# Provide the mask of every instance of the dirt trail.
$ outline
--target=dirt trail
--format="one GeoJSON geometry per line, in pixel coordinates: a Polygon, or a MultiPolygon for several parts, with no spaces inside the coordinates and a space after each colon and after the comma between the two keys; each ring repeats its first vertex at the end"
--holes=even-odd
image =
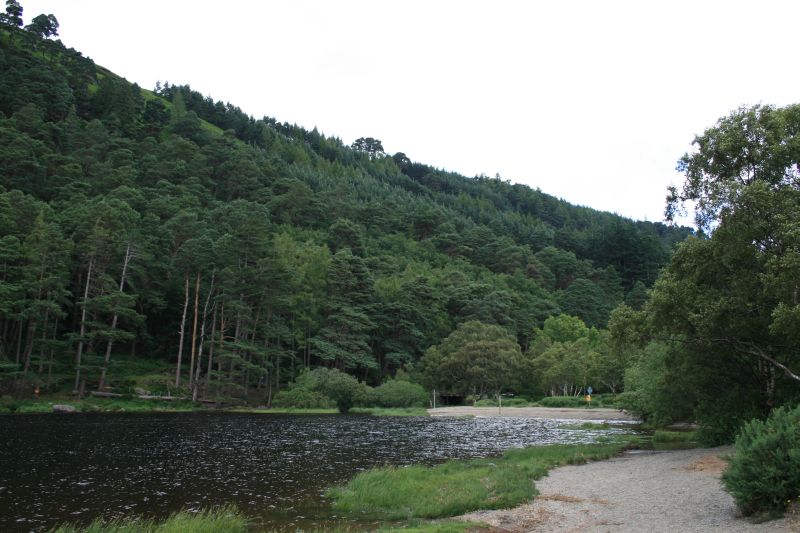
{"type": "Polygon", "coordinates": [[[629,452],[618,458],[577,466],[562,467],[552,470],[548,476],[536,482],[540,495],[530,503],[512,509],[471,513],[460,518],[488,523],[499,531],[518,532],[694,532],[721,532],[732,533],[780,531],[800,531],[800,522],[786,519],[755,525],[737,515],[733,500],[722,488],[719,478],[726,464],[719,456],[731,452],[731,447],[660,452],[629,452]]]}

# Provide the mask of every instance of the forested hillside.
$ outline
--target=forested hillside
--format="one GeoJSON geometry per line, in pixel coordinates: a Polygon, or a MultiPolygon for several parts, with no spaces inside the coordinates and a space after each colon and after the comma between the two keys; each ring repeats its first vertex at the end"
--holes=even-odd
{"type": "MultiPolygon", "coordinates": [[[[595,345],[612,311],[622,301],[638,310],[674,247],[691,233],[689,229],[632,220],[567,203],[530,187],[483,176],[469,178],[413,161],[413,154],[385,154],[379,140],[364,136],[353,144],[268,117],[256,119],[230,104],[215,101],[185,85],[159,84],[152,92],[136,86],[57,41],[58,21],[42,16],[23,28],[20,14],[6,11],[0,33],[0,386],[5,394],[29,395],[34,386],[49,391],[187,388],[198,394],[267,401],[305,368],[338,368],[376,385],[402,368],[410,371],[430,347],[439,344],[466,322],[502,328],[520,353],[531,353],[535,331],[540,347],[583,338],[586,350],[595,345]],[[543,327],[546,319],[564,313],[584,322],[570,325],[579,337],[543,327]],[[149,381],[130,381],[131,367],[150,369],[149,381]]],[[[551,388],[563,383],[555,376],[551,388]]]]}

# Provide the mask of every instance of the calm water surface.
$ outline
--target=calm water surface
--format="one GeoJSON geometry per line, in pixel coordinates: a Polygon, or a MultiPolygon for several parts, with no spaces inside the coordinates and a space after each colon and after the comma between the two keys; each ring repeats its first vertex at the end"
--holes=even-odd
{"type": "Polygon", "coordinates": [[[182,508],[193,509],[233,503],[260,526],[291,530],[327,524],[334,519],[323,495],[327,487],[344,482],[360,471],[378,465],[434,464],[447,459],[495,455],[509,448],[564,442],[590,442],[601,433],[560,429],[563,421],[510,418],[382,418],[366,416],[313,416],[213,413],[20,415],[0,417],[0,532],[41,531],[66,521],[85,523],[96,517],[115,518],[134,516],[163,517],[182,508]]]}

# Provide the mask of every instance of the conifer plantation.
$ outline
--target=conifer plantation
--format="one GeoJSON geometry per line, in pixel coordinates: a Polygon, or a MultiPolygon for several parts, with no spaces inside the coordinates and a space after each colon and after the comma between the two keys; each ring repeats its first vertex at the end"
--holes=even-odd
{"type": "MultiPolygon", "coordinates": [[[[152,92],[130,83],[57,40],[58,22],[51,14],[24,27],[12,16],[6,16],[0,38],[0,235],[0,384],[4,394],[27,398],[37,386],[42,393],[106,391],[236,399],[265,405],[307,368],[335,368],[376,386],[402,369],[412,375],[424,353],[453,333],[459,324],[477,322],[491,335],[512,338],[519,352],[530,354],[534,334],[550,316],[571,315],[597,331],[605,327],[611,310],[624,301],[639,302],[688,229],[631,220],[567,203],[538,190],[483,175],[469,178],[414,161],[404,153],[385,154],[379,140],[365,136],[349,146],[336,138],[268,117],[256,119],[235,106],[205,97],[188,85],[158,84],[152,92]]],[[[537,381],[530,375],[510,388],[537,390],[537,381]]]]}

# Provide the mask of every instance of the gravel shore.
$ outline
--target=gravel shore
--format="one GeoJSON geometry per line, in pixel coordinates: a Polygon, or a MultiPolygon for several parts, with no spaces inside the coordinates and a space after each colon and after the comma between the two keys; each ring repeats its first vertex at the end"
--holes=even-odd
{"type": "Polygon", "coordinates": [[[501,531],[518,532],[720,532],[733,533],[779,531],[800,531],[798,521],[786,519],[759,524],[753,524],[738,516],[732,499],[721,487],[720,476],[726,464],[719,456],[733,452],[729,447],[661,452],[629,452],[620,457],[584,465],[563,467],[552,470],[548,476],[535,483],[540,493],[532,502],[512,509],[471,513],[460,518],[487,523],[501,531]]]}

